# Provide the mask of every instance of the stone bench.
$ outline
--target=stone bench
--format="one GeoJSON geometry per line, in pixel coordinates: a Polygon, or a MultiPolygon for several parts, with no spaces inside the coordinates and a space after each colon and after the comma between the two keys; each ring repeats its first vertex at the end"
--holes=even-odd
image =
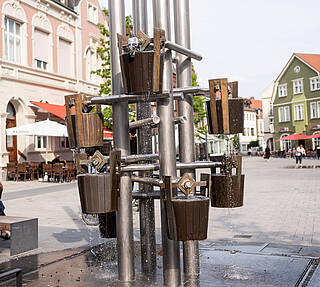
{"type": "MultiPolygon", "coordinates": [[[[10,256],[14,255],[34,249],[38,248],[38,218],[19,217],[9,216],[0,216],[0,230],[7,230],[11,232],[11,237],[9,241],[10,245],[10,256]]],[[[5,242],[4,240],[1,240],[0,243],[5,242]]]]}

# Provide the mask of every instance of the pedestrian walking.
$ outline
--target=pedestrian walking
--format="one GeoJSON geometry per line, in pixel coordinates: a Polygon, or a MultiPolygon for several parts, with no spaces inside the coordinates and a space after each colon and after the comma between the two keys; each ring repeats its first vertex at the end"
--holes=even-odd
{"type": "Polygon", "coordinates": [[[319,161],[320,157],[320,145],[318,145],[316,149],[317,158],[319,161]]]}
{"type": "Polygon", "coordinates": [[[296,154],[295,152],[296,158],[296,164],[300,164],[301,166],[302,162],[302,156],[306,155],[305,154],[305,151],[302,145],[298,146],[296,149],[296,154]]]}
{"type": "Polygon", "coordinates": [[[249,147],[248,150],[248,155],[251,156],[251,147],[249,147]]]}
{"type": "Polygon", "coordinates": [[[266,159],[267,162],[269,162],[270,154],[271,156],[270,149],[268,146],[265,148],[264,159],[266,159]]]}

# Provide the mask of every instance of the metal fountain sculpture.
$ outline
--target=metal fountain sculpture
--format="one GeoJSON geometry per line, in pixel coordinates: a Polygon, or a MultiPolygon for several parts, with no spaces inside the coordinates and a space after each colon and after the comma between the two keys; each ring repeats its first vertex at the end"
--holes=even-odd
{"type": "Polygon", "coordinates": [[[154,218],[154,200],[160,200],[163,259],[163,281],[165,286],[179,286],[181,282],[180,261],[180,241],[183,241],[183,254],[184,286],[199,286],[200,278],[199,248],[198,241],[206,239],[207,235],[210,201],[212,207],[232,208],[242,206],[244,177],[241,173],[241,156],[220,156],[211,161],[195,162],[193,115],[193,96],[198,95],[211,96],[207,104],[209,132],[216,134],[232,134],[241,133],[243,129],[243,100],[238,97],[237,82],[228,83],[226,79],[209,80],[209,89],[195,87],[191,87],[192,72],[191,59],[202,60],[201,56],[190,50],[189,0],[174,0],[175,32],[176,43],[171,42],[170,4],[168,0],[153,0],[153,39],[147,36],[147,0],[133,0],[133,11],[135,26],[135,36],[125,36],[124,0],[109,0],[112,89],[112,96],[91,97],[81,94],[66,96],[67,123],[71,146],[74,150],[78,169],[78,183],[82,212],[98,214],[101,237],[117,238],[119,280],[126,282],[135,281],[132,206],[132,198],[140,199],[141,254],[142,272],[150,278],[154,278],[156,269],[156,250],[154,218]],[[114,148],[108,156],[103,150],[103,118],[101,112],[101,104],[113,106],[113,126],[114,148]],[[145,144],[151,141],[151,130],[156,128],[159,140],[159,154],[148,153],[145,144]],[[129,144],[129,129],[138,129],[138,155],[130,155],[129,144]],[[137,103],[138,118],[136,122],[128,124],[128,103],[137,103]],[[173,89],[172,50],[176,53],[176,64],[178,88],[173,89]],[[175,124],[179,125],[179,163],[176,159],[174,128],[175,124]],[[195,179],[196,168],[211,168],[211,174],[201,174],[200,179],[195,179]],[[157,116],[151,116],[150,102],[156,102],[157,116]],[[132,182],[138,182],[140,186],[139,192],[132,192],[132,182]],[[178,116],[174,117],[174,101],[178,101],[178,116]],[[95,172],[89,175],[87,165],[94,167],[95,172]],[[181,176],[176,176],[179,169],[181,176]]]}

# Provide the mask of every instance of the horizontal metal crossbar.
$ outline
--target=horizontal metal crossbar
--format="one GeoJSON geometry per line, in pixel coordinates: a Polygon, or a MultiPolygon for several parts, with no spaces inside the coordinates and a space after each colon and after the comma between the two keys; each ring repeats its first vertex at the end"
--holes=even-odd
{"type": "Polygon", "coordinates": [[[202,56],[189,49],[186,48],[173,42],[168,41],[165,43],[165,47],[169,49],[184,55],[186,56],[194,59],[200,61],[202,60],[202,56]]]}

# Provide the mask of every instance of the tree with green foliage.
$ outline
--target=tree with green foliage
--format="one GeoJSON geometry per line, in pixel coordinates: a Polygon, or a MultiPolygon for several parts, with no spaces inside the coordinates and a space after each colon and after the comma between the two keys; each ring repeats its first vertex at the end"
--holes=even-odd
{"type": "MultiPolygon", "coordinates": [[[[111,57],[110,52],[110,48],[109,31],[104,24],[99,23],[98,26],[100,31],[101,37],[99,43],[100,44],[97,49],[97,53],[101,61],[101,68],[97,70],[90,72],[99,76],[104,80],[100,85],[99,95],[111,95],[111,72],[110,59],[111,57]]],[[[108,128],[108,129],[112,129],[112,106],[108,105],[103,109],[104,121],[104,126],[108,128]]],[[[132,106],[133,105],[129,105],[129,120],[135,120],[135,112],[132,106]]],[[[132,16],[126,16],[126,27],[129,28],[132,23],[132,16]]],[[[108,10],[104,9],[103,8],[103,12],[107,20],[109,16],[108,10]]]]}
{"type": "MultiPolygon", "coordinates": [[[[204,96],[194,96],[193,98],[194,118],[195,131],[195,135],[199,140],[204,141],[206,135],[208,131],[207,126],[203,124],[206,117],[205,100],[206,102],[206,100],[204,96]]],[[[194,71],[194,68],[192,63],[192,72],[193,70],[192,79],[192,86],[199,86],[198,82],[197,81],[197,75],[194,71]]]]}

